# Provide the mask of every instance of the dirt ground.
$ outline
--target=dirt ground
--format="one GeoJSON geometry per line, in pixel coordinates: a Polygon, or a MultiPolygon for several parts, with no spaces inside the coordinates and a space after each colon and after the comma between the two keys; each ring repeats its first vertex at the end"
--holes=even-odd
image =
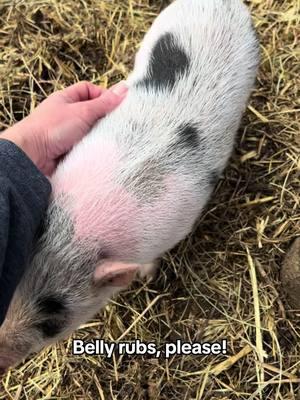
{"type": "MultiPolygon", "coordinates": [[[[234,155],[193,233],[163,258],[161,271],[157,279],[149,284],[138,282],[108,305],[99,315],[78,330],[73,337],[85,339],[101,338],[108,341],[131,340],[154,341],[159,346],[180,338],[187,341],[219,341],[226,338],[228,354],[203,356],[188,355],[174,356],[167,360],[134,355],[114,356],[110,359],[99,356],[72,356],[71,339],[52,347],[9,372],[0,382],[0,399],[28,399],[173,400],[300,399],[300,310],[292,309],[285,300],[279,273],[287,250],[300,232],[300,167],[299,74],[300,0],[250,0],[246,2],[250,8],[261,45],[261,64],[256,86],[241,125],[234,155]]],[[[162,0],[0,0],[0,129],[4,129],[23,117],[51,92],[83,79],[106,86],[126,77],[133,65],[134,55],[143,36],[158,13],[169,2],[162,0]]]]}

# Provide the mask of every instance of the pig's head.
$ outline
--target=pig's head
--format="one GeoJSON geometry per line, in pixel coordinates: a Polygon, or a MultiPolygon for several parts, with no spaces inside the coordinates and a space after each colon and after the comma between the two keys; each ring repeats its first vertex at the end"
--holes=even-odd
{"type": "Polygon", "coordinates": [[[38,241],[30,263],[15,293],[4,322],[0,329],[0,373],[4,373],[6,369],[18,363],[25,357],[60,339],[64,338],[75,330],[80,324],[85,322],[92,316],[116,293],[129,285],[138,269],[138,265],[116,261],[112,254],[108,254],[106,249],[102,249],[99,243],[87,244],[75,237],[73,222],[62,207],[53,202],[48,212],[43,233],[38,241]]]}

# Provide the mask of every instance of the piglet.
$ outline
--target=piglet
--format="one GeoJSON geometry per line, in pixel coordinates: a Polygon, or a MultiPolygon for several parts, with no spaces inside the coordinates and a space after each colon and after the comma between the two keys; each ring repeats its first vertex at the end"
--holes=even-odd
{"type": "Polygon", "coordinates": [[[42,234],[36,244],[31,261],[15,293],[5,321],[0,330],[0,369],[4,370],[22,360],[25,356],[67,336],[96,313],[115,294],[129,285],[137,274],[150,274],[158,258],[185,237],[189,233],[207,201],[232,152],[239,123],[255,79],[259,57],[258,44],[249,13],[242,0],[176,0],[160,14],[145,37],[137,54],[134,69],[127,81],[129,91],[126,99],[114,112],[96,124],[89,134],[76,146],[59,166],[52,179],[53,192],[42,234]]]}

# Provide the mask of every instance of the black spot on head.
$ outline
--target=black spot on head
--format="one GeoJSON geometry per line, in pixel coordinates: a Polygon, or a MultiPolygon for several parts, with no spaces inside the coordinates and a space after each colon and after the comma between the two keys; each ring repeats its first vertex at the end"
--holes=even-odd
{"type": "Polygon", "coordinates": [[[57,319],[49,320],[51,319],[43,321],[37,324],[36,323],[36,328],[38,328],[42,333],[45,338],[49,338],[54,337],[62,331],[66,323],[62,320],[55,320],[57,319]]]}
{"type": "Polygon", "coordinates": [[[171,90],[180,76],[187,72],[190,62],[189,58],[182,48],[180,48],[173,34],[169,33],[165,33],[157,42],[153,49],[146,77],[136,85],[148,88],[162,89],[166,88],[171,90]]]}
{"type": "Polygon", "coordinates": [[[39,312],[43,314],[43,315],[47,315],[60,314],[66,310],[66,306],[63,300],[63,299],[53,296],[50,296],[39,299],[37,303],[39,312]]]}
{"type": "Polygon", "coordinates": [[[50,295],[46,297],[42,297],[37,301],[38,317],[42,321],[35,324],[36,328],[40,330],[45,338],[49,338],[55,336],[63,330],[67,322],[67,307],[65,302],[63,298],[56,295],[50,295]]]}
{"type": "Polygon", "coordinates": [[[191,150],[198,150],[198,149],[200,142],[200,133],[198,127],[194,124],[188,123],[184,123],[178,128],[177,133],[179,137],[177,144],[186,149],[191,150]]]}

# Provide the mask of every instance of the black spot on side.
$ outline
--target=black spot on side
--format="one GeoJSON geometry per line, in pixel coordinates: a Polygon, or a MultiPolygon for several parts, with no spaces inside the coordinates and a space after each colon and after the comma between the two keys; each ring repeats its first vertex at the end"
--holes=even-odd
{"type": "Polygon", "coordinates": [[[43,314],[44,315],[61,314],[62,313],[66,310],[66,306],[63,300],[60,298],[53,296],[50,296],[39,299],[37,303],[39,312],[43,314]]]}
{"type": "Polygon", "coordinates": [[[156,44],[153,49],[146,77],[142,81],[138,82],[137,86],[143,86],[147,88],[163,89],[166,88],[171,90],[181,75],[188,71],[190,63],[189,58],[182,48],[180,48],[176,42],[174,35],[167,33],[161,37],[156,44]]]}
{"type": "Polygon", "coordinates": [[[178,128],[177,133],[179,137],[178,142],[179,145],[184,148],[190,150],[197,150],[199,146],[200,142],[200,133],[198,127],[194,124],[188,123],[184,123],[186,124],[183,124],[178,128]]]}
{"type": "Polygon", "coordinates": [[[65,325],[64,321],[62,320],[58,320],[55,319],[51,320],[47,320],[37,324],[36,326],[42,333],[44,337],[49,338],[54,337],[60,333],[63,329],[65,325]]]}

